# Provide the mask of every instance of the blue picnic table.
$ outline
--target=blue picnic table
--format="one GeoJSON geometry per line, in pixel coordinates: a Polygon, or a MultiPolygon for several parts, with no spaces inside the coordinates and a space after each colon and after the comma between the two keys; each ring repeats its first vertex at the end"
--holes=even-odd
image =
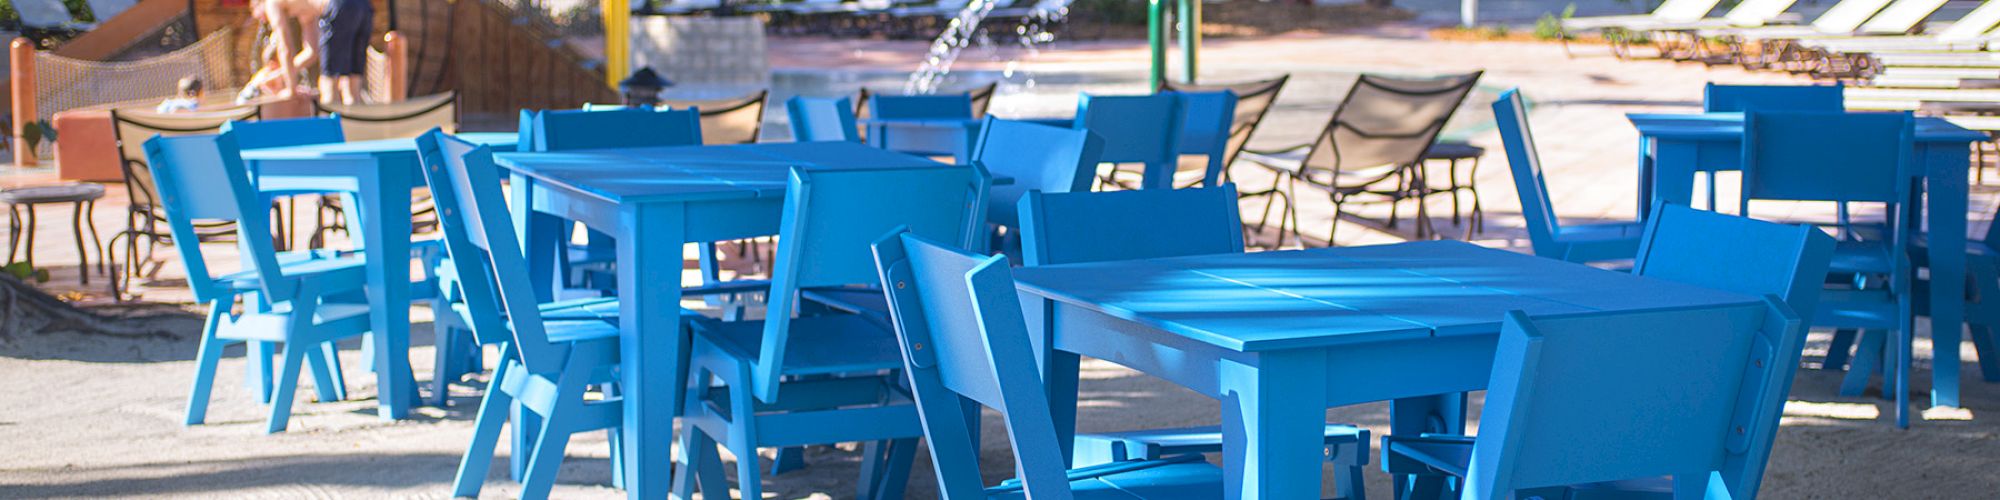
{"type": "Polygon", "coordinates": [[[616,238],[623,418],[622,445],[626,492],[630,498],[664,498],[670,477],[673,420],[682,404],[689,333],[681,329],[679,313],[683,274],[683,247],[686,243],[722,241],[777,234],[790,168],[943,168],[946,163],[846,142],[820,142],[636,148],[495,155],[497,163],[510,171],[512,213],[523,240],[537,290],[554,296],[556,256],[565,235],[563,220],[574,220],[616,238]]]}
{"type": "Polygon", "coordinates": [[[1035,343],[1048,355],[1048,383],[1060,433],[1074,434],[1079,354],[1106,360],[1167,380],[1222,402],[1226,491],[1231,499],[1319,498],[1321,493],[1321,442],[1326,408],[1376,401],[1395,401],[1391,433],[1462,432],[1463,416],[1452,395],[1486,387],[1504,312],[1545,315],[1690,306],[1759,303],[1757,298],[1455,242],[1429,241],[1377,246],[1201,256],[1020,268],[1014,274],[1024,302],[1035,343]]]}
{"type": "MultiPolygon", "coordinates": [[[[1911,207],[1924,207],[1923,211],[1910,210],[1915,226],[1926,228],[1930,293],[1931,297],[1964,297],[1966,268],[1965,247],[1967,228],[1969,156],[1971,144],[1989,140],[1985,134],[1969,130],[1935,117],[1918,117],[1915,121],[1914,167],[1911,207]]],[[[1634,113],[1626,115],[1640,133],[1639,214],[1646,214],[1655,199],[1686,205],[1692,201],[1696,171],[1741,170],[1745,115],[1739,113],[1661,114],[1634,113]]],[[[1959,407],[1961,352],[1965,308],[1961,300],[1930,300],[1934,357],[1931,397],[1934,406],[1959,407]]]]}
{"type": "MultiPolygon", "coordinates": [[[[366,248],[367,285],[374,350],[372,362],[378,378],[379,415],[385,419],[403,419],[420,400],[408,358],[410,286],[409,251],[412,239],[411,216],[412,189],[422,182],[415,138],[404,138],[243,150],[246,167],[258,177],[258,189],[271,192],[334,191],[356,193],[359,205],[353,231],[358,236],[357,247],[366,248]]],[[[512,150],[518,138],[514,133],[467,133],[459,136],[500,150],[512,150]]]]}

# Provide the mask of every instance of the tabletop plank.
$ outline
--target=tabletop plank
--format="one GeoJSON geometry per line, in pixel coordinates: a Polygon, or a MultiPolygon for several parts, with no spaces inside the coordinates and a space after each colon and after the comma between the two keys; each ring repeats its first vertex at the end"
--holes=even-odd
{"type": "Polygon", "coordinates": [[[1496,333],[1505,311],[1521,310],[1533,314],[1566,314],[1596,311],[1756,302],[1756,298],[1455,242],[1434,241],[1363,247],[1201,256],[1024,268],[1015,271],[1021,290],[1234,350],[1255,351],[1445,335],[1496,333]]]}
{"type": "Polygon", "coordinates": [[[882,150],[857,143],[818,142],[814,143],[767,143],[736,145],[656,147],[526,153],[506,153],[495,155],[499,165],[542,182],[566,187],[617,202],[770,197],[783,195],[792,166],[834,169],[861,168],[917,168],[950,166],[921,157],[882,150]]]}

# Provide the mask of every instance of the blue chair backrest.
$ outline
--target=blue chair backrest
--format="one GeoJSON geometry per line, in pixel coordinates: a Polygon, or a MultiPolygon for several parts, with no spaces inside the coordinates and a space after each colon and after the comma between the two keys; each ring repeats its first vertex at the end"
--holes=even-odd
{"type": "Polygon", "coordinates": [[[1002,226],[1019,228],[1018,203],[1027,192],[1063,193],[1089,191],[1103,146],[1102,140],[1089,131],[1055,127],[1029,122],[1006,120],[988,117],[982,126],[972,157],[972,162],[981,166],[994,176],[1011,178],[1012,184],[993,186],[988,195],[988,220],[1002,226]]]}
{"type": "Polygon", "coordinates": [[[974,118],[972,98],[969,94],[915,95],[877,95],[870,96],[867,103],[870,108],[870,119],[962,119],[969,120],[974,118]]]}
{"type": "Polygon", "coordinates": [[[1213,186],[1219,183],[1235,120],[1237,96],[1232,91],[1177,91],[1183,111],[1178,142],[1178,153],[1204,155],[1209,161],[1204,173],[1204,185],[1213,186]]]}
{"type": "Polygon", "coordinates": [[[205,302],[230,298],[230,292],[217,287],[200,247],[194,223],[198,220],[234,221],[237,226],[241,268],[255,271],[260,278],[261,299],[266,305],[287,300],[293,296],[296,283],[283,279],[270,229],[267,207],[243,163],[232,133],[172,137],[156,136],[144,143],[147,160],[173,235],[189,277],[188,282],[197,300],[205,302]]]}
{"type": "Polygon", "coordinates": [[[1492,106],[1522,210],[1531,243],[1536,255],[1547,257],[1559,257],[1560,252],[1554,237],[1561,229],[1550,200],[1537,150],[1528,122],[1523,100],[1518,89],[1508,89],[1492,106]]]}
{"type": "Polygon", "coordinates": [[[499,171],[489,149],[434,130],[418,138],[418,149],[426,180],[438,207],[441,228],[476,335],[486,336],[511,330],[510,345],[533,373],[550,373],[561,370],[560,350],[549,342],[532,285],[525,273],[493,271],[528,269],[502,190],[499,171]]]}
{"type": "Polygon", "coordinates": [[[675,110],[651,110],[635,108],[619,108],[599,111],[565,110],[545,110],[536,115],[533,129],[536,135],[534,142],[540,151],[667,146],[702,145],[699,111],[693,109],[675,110]]]}
{"type": "Polygon", "coordinates": [[[881,235],[900,227],[922,235],[971,247],[984,233],[984,197],[991,183],[987,174],[975,165],[927,168],[792,168],[775,253],[761,351],[754,367],[754,385],[760,400],[776,402],[790,331],[790,322],[801,289],[874,284],[876,279],[869,245],[881,235]]]}
{"type": "MultiPolygon", "coordinates": [[[[1749,295],[1776,296],[1799,318],[1812,318],[1835,247],[1834,239],[1813,226],[1780,224],[1667,204],[1656,204],[1635,262],[1634,274],[1749,295]]],[[[1733,485],[1746,483],[1747,491],[1757,491],[1802,352],[1804,337],[1800,335],[1769,339],[1774,347],[1767,363],[1749,365],[1746,376],[1757,382],[1758,393],[1747,393],[1749,407],[1738,410],[1750,412],[1752,425],[1744,434],[1749,440],[1744,453],[1725,463],[1720,473],[1733,485]]]]}
{"type": "Polygon", "coordinates": [[[960,251],[907,232],[892,233],[873,245],[880,284],[887,292],[905,367],[944,500],[985,499],[978,463],[979,438],[967,423],[978,410],[962,403],[968,400],[999,411],[1014,449],[1015,464],[1029,498],[1069,498],[1069,486],[1050,407],[1006,256],[986,257],[960,251]]]}
{"type": "Polygon", "coordinates": [[[1849,202],[1874,202],[1897,203],[1905,197],[1913,140],[1913,119],[1909,113],[1752,112],[1746,115],[1742,204],[1754,199],[1849,202]]]}
{"type": "Polygon", "coordinates": [[[1149,95],[1123,96],[1083,95],[1080,99],[1073,128],[1088,130],[1100,136],[1105,143],[1100,161],[1114,163],[1174,164],[1178,160],[1181,123],[1183,116],[1181,96],[1175,92],[1149,95]]]}
{"type": "Polygon", "coordinates": [[[849,98],[823,98],[796,96],[786,101],[786,105],[794,142],[829,142],[834,141],[861,142],[852,106],[849,98]]]}
{"type": "Polygon", "coordinates": [[[1021,201],[1023,262],[1029,266],[1243,252],[1244,243],[1234,184],[1214,187],[1171,190],[1142,190],[1107,192],[1044,193],[1031,192],[1021,201]]]}
{"type": "MultiPolygon", "coordinates": [[[[1766,296],[1763,305],[1712,306],[1530,318],[1518,311],[1507,314],[1499,341],[1463,498],[1509,498],[1520,489],[1667,476],[1705,481],[1731,460],[1741,460],[1749,450],[1758,399],[1776,384],[1758,375],[1775,361],[1779,346],[1803,340],[1805,325],[1778,298],[1766,296]]],[[[1733,493],[1742,493],[1741,484],[1727,484],[1733,493]]]]}
{"type": "Polygon", "coordinates": [[[1835,112],[1844,111],[1844,88],[1841,84],[1829,85],[1720,85],[1709,82],[1704,89],[1703,112],[1790,111],[1822,111],[1835,112]]]}
{"type": "Polygon", "coordinates": [[[231,121],[223,125],[222,132],[233,132],[238,148],[253,149],[345,142],[345,136],[338,115],[331,116],[250,121],[231,121]]]}

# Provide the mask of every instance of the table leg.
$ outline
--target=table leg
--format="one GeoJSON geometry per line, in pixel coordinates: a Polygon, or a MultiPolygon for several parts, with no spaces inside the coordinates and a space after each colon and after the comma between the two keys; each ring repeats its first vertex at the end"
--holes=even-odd
{"type": "Polygon", "coordinates": [[[1323,353],[1309,351],[1263,352],[1254,366],[1232,361],[1221,361],[1218,370],[1224,440],[1225,494],[1231,500],[1320,498],[1322,487],[1322,438],[1326,405],[1326,366],[1323,353]]]}
{"type": "Polygon", "coordinates": [[[1652,146],[1653,140],[1649,137],[1641,136],[1638,142],[1638,155],[1637,198],[1639,219],[1643,220],[1647,218],[1651,205],[1653,191],[1652,188],[1656,159],[1653,153],[1652,146]]]}
{"type": "Polygon", "coordinates": [[[1698,144],[1684,141],[1654,141],[1655,152],[1650,182],[1652,186],[1650,196],[1641,201],[1646,204],[1646,209],[1642,209],[1642,214],[1650,209],[1650,204],[1656,200],[1662,200],[1668,203],[1692,206],[1695,174],[1698,158],[1698,144]]]}
{"type": "Polygon", "coordinates": [[[1955,299],[1964,296],[1966,222],[1968,201],[1967,170],[1969,166],[1967,147],[1963,146],[1926,145],[1923,152],[1927,175],[1926,183],[1931,297],[1931,331],[1934,354],[1931,398],[1934,406],[1959,407],[1960,351],[1964,315],[1963,301],[1955,299]]]}
{"type": "Polygon", "coordinates": [[[534,210],[534,182],[532,178],[513,173],[510,177],[510,209],[513,215],[516,233],[520,235],[524,254],[529,267],[528,272],[539,302],[549,302],[555,300],[556,292],[563,282],[556,278],[558,258],[564,258],[561,251],[562,240],[566,235],[561,230],[566,226],[561,218],[534,210]]]}
{"type": "Polygon", "coordinates": [[[370,166],[371,174],[361,178],[360,214],[363,219],[350,221],[350,225],[359,225],[363,248],[367,251],[368,296],[371,309],[371,335],[374,339],[374,369],[378,377],[379,413],[383,419],[404,419],[412,406],[419,403],[412,371],[408,360],[409,342],[410,244],[411,234],[410,211],[413,165],[384,164],[370,166]]]}
{"type": "Polygon", "coordinates": [[[623,205],[616,233],[620,306],[620,341],[623,429],[621,433],[626,492],[631,499],[662,498],[668,495],[672,463],[673,421],[681,406],[688,341],[679,319],[683,245],[686,240],[684,209],[680,205],[653,203],[623,205]]]}

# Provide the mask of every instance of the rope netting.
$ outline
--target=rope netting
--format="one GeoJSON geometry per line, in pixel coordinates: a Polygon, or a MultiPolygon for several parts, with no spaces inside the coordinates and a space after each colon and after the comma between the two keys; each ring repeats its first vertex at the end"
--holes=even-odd
{"type": "Polygon", "coordinates": [[[242,85],[234,69],[233,29],[225,28],[184,47],[162,55],[135,61],[104,62],[73,59],[37,50],[35,61],[35,96],[38,119],[48,119],[58,111],[138,101],[156,101],[174,95],[178,80],[191,75],[200,77],[211,95],[229,95],[222,92],[242,85]]]}

